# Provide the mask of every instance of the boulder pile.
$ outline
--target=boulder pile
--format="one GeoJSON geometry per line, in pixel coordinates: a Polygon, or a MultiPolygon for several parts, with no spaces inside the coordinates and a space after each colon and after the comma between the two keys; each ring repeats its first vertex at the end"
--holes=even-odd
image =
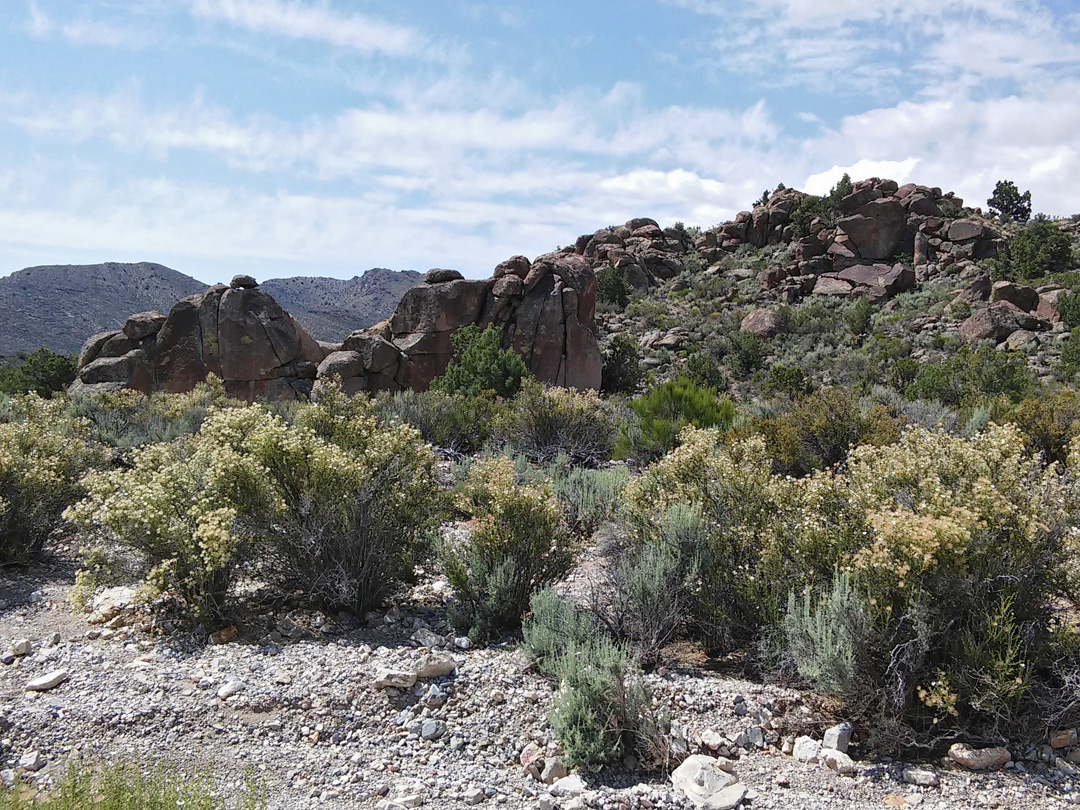
{"type": "Polygon", "coordinates": [[[229,287],[220,284],[178,302],[167,315],[155,311],[129,316],[122,330],[95,335],[86,342],[80,355],[74,391],[104,391],[130,388],[149,393],[153,391],[185,392],[212,373],[223,379],[229,395],[243,400],[307,398],[318,378],[340,377],[348,393],[426,389],[452,360],[451,336],[464,325],[495,326],[502,331],[502,345],[518,352],[539,381],[583,390],[600,388],[601,358],[594,320],[596,284],[591,261],[569,249],[532,260],[518,255],[499,265],[489,280],[468,280],[454,270],[435,269],[406,293],[390,320],[353,333],[340,344],[318,343],[249,276],[237,276],[229,287]]]}
{"type": "Polygon", "coordinates": [[[840,200],[835,223],[816,218],[809,226],[809,235],[799,236],[795,217],[807,195],[795,189],[781,189],[762,205],[738,214],[735,219],[701,235],[693,245],[708,262],[716,262],[745,243],[757,248],[778,244],[792,244],[791,261],[786,265],[773,265],[759,275],[764,287],[778,291],[782,301],[793,302],[808,294],[846,295],[865,294],[880,302],[921,282],[958,271],[966,264],[997,255],[1001,236],[980,221],[948,218],[944,209],[959,210],[963,201],[938,189],[914,184],[899,186],[895,181],[872,178],[854,183],[852,192],[840,200]]]}

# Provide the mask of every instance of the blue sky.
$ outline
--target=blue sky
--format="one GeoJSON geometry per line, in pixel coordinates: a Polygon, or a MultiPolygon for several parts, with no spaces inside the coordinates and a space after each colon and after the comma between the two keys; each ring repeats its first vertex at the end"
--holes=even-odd
{"type": "Polygon", "coordinates": [[[1080,10],[1074,0],[623,0],[619,2],[396,0],[1,0],[0,43],[0,275],[33,264],[155,260],[211,283],[245,271],[260,277],[313,274],[349,277],[375,265],[401,270],[451,266],[477,278],[514,253],[536,256],[587,232],[637,216],[709,226],[730,218],[778,182],[821,193],[844,172],[938,185],[982,205],[997,179],[1010,178],[1032,191],[1035,209],[1057,214],[1080,213],[1080,10]]]}

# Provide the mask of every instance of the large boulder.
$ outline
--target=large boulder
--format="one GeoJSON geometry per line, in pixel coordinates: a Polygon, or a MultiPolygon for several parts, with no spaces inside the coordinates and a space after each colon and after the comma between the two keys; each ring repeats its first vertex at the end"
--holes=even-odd
{"type": "Polygon", "coordinates": [[[1008,301],[1026,312],[1033,312],[1038,308],[1040,299],[1039,293],[1032,287],[1015,283],[1010,281],[998,281],[992,285],[991,298],[995,301],[1008,301]]]}
{"type": "Polygon", "coordinates": [[[778,311],[771,309],[760,308],[752,311],[743,318],[740,324],[740,330],[754,335],[760,338],[767,338],[776,335],[782,329],[783,319],[778,311]]]}
{"type": "Polygon", "coordinates": [[[860,208],[854,215],[840,219],[837,223],[837,229],[848,236],[862,259],[879,260],[888,259],[896,253],[905,231],[906,217],[903,206],[894,199],[885,198],[873,200],[860,208]]]}
{"type": "Polygon", "coordinates": [[[985,340],[1004,341],[1014,332],[1020,329],[1035,331],[1043,326],[1044,322],[1032,316],[1009,301],[997,301],[974,313],[960,325],[959,330],[963,338],[970,344],[975,344],[985,340]]]}

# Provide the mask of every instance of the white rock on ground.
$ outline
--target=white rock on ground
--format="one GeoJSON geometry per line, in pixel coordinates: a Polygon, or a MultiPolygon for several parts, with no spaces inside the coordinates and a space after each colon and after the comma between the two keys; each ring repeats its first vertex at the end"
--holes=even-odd
{"type": "Polygon", "coordinates": [[[823,736],[822,747],[836,750],[846,753],[849,747],[851,734],[853,729],[850,723],[842,723],[826,730],[823,736]]]}
{"type": "Polygon", "coordinates": [[[950,759],[965,768],[976,771],[997,770],[1012,760],[1011,753],[1003,747],[992,747],[980,749],[976,749],[964,743],[955,743],[949,750],[948,755],[950,759]]]}
{"type": "Polygon", "coordinates": [[[34,692],[41,692],[50,690],[58,686],[66,681],[70,678],[70,674],[67,670],[59,669],[48,673],[32,680],[27,683],[25,687],[25,691],[34,692]]]}
{"type": "Polygon", "coordinates": [[[819,757],[822,746],[818,741],[808,736],[800,736],[795,740],[792,755],[795,760],[801,762],[815,764],[819,761],[819,757]]]}
{"type": "Polygon", "coordinates": [[[686,758],[671,774],[671,781],[675,789],[691,801],[698,808],[712,808],[712,800],[724,790],[738,782],[737,777],[720,767],[717,758],[704,755],[693,755],[686,758]]]}

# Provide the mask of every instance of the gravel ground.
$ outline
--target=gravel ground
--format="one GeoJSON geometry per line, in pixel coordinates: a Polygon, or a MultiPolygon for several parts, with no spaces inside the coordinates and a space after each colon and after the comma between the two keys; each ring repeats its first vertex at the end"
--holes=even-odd
{"type": "MultiPolygon", "coordinates": [[[[693,805],[675,793],[666,773],[647,774],[623,768],[583,776],[584,793],[551,797],[551,788],[527,774],[520,761],[523,748],[535,741],[549,757],[557,753],[545,718],[552,699],[552,685],[536,674],[512,642],[484,649],[466,649],[443,622],[447,583],[427,576],[386,613],[361,621],[296,610],[255,617],[228,643],[210,644],[205,637],[154,635],[145,614],[126,610],[105,624],[91,624],[67,604],[74,565],[62,554],[34,568],[0,579],[0,652],[28,638],[31,651],[0,667],[0,767],[13,770],[39,755],[26,777],[46,786],[64,775],[69,760],[99,761],[121,757],[168,761],[188,770],[211,767],[224,793],[237,793],[249,768],[269,787],[270,808],[464,807],[541,808],[688,808],[693,805]],[[28,681],[64,669],[70,678],[46,692],[25,692],[28,681]],[[391,673],[422,675],[412,687],[398,689],[378,684],[391,673]]],[[[1039,810],[1080,804],[1078,777],[1064,773],[1048,750],[1013,752],[1014,762],[998,773],[980,774],[929,762],[941,785],[924,789],[903,782],[904,762],[857,761],[853,776],[841,776],[821,766],[797,762],[781,752],[787,732],[769,727],[812,715],[804,694],[695,668],[685,661],[647,676],[658,706],[668,708],[687,753],[728,753],[748,792],[744,807],[767,808],[995,807],[1039,810]],[[761,743],[739,747],[738,736],[758,728],[761,743]]]]}

